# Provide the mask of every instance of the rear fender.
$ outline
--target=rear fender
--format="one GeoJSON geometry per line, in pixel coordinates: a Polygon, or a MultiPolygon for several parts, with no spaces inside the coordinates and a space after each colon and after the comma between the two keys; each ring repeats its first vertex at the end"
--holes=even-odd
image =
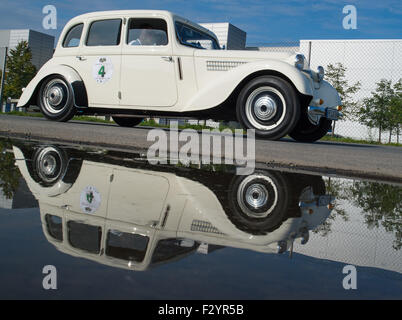
{"type": "Polygon", "coordinates": [[[23,92],[19,100],[17,107],[26,107],[32,104],[36,104],[36,100],[40,87],[45,79],[53,75],[59,75],[63,77],[68,83],[73,91],[74,99],[74,105],[77,107],[88,107],[88,102],[87,95],[85,86],[81,78],[77,72],[72,68],[68,66],[64,65],[45,64],[34,78],[30,82],[23,92]]]}

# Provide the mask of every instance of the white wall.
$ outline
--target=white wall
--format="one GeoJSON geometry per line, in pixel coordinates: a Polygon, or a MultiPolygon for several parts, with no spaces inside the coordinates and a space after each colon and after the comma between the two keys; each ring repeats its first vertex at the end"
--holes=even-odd
{"type": "Polygon", "coordinates": [[[222,23],[201,23],[200,25],[204,27],[211,31],[217,36],[219,43],[222,48],[223,44],[228,50],[241,50],[245,48],[246,38],[246,33],[242,30],[227,22],[222,23]]]}
{"type": "MultiPolygon", "coordinates": [[[[375,90],[375,84],[383,78],[392,80],[394,84],[400,78],[402,78],[402,39],[396,39],[394,40],[300,40],[300,51],[308,58],[309,50],[309,42],[311,41],[311,61],[310,65],[312,69],[316,69],[320,65],[326,67],[328,64],[340,62],[348,69],[346,75],[350,84],[360,81],[361,85],[361,89],[356,95],[356,99],[360,100],[369,96],[371,92],[375,90]]],[[[339,121],[337,125],[336,132],[342,135],[357,138],[367,139],[371,136],[376,140],[378,136],[378,130],[374,129],[370,129],[356,122],[348,121],[339,121]]],[[[388,141],[388,133],[383,133],[383,142],[388,141]]],[[[392,141],[396,141],[396,135],[393,135],[392,141]]]]}

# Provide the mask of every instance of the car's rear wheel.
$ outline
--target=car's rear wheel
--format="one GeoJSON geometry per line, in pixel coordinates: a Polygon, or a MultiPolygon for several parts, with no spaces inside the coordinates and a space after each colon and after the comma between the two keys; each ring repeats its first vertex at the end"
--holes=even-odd
{"type": "Polygon", "coordinates": [[[294,88],[287,82],[279,77],[271,76],[262,76],[252,80],[243,88],[238,96],[236,110],[238,119],[245,129],[255,129],[257,136],[273,140],[279,139],[289,133],[294,127],[299,119],[300,113],[300,103],[294,88]]]}
{"type": "Polygon", "coordinates": [[[33,160],[33,164],[34,172],[36,176],[38,181],[44,186],[48,187],[53,185],[63,177],[66,171],[67,167],[67,157],[66,153],[62,149],[52,146],[45,146],[38,149],[35,153],[33,160]]]}
{"type": "Polygon", "coordinates": [[[74,104],[73,92],[70,86],[64,78],[60,76],[52,76],[45,80],[40,87],[39,92],[37,98],[37,102],[40,109],[46,118],[56,121],[64,122],[69,120],[75,115],[76,111],[74,104]]]}
{"type": "Polygon", "coordinates": [[[129,117],[120,117],[114,116],[116,117],[112,117],[116,124],[123,127],[133,127],[139,125],[143,120],[143,118],[129,117]]]}
{"type": "Polygon", "coordinates": [[[321,117],[317,123],[308,117],[307,110],[303,111],[299,121],[293,130],[288,135],[295,140],[301,142],[314,142],[320,139],[326,135],[332,126],[332,120],[326,119],[328,118],[321,117]]]}

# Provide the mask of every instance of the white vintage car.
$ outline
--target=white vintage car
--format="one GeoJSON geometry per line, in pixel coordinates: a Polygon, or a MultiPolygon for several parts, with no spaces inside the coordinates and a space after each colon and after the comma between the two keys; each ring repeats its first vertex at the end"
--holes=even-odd
{"type": "Polygon", "coordinates": [[[18,103],[19,107],[37,104],[48,120],[67,121],[77,114],[98,114],[111,115],[118,125],[130,127],[139,124],[144,117],[184,117],[189,118],[239,121],[245,129],[255,129],[258,136],[270,139],[279,139],[287,134],[299,141],[316,141],[327,133],[333,120],[340,118],[341,101],[337,92],[324,78],[324,69],[320,66],[316,72],[309,69],[307,61],[302,54],[260,52],[243,50],[221,50],[217,38],[213,33],[193,22],[166,11],[112,11],[88,13],[74,18],[68,22],[60,36],[53,58],[45,64],[25,89],[18,103]]]}

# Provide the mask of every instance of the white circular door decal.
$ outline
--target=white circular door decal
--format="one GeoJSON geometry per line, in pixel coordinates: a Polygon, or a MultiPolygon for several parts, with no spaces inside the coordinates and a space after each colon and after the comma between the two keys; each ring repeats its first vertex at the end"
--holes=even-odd
{"type": "Polygon", "coordinates": [[[110,57],[98,57],[95,61],[92,72],[93,72],[93,77],[96,81],[98,83],[102,84],[108,81],[112,78],[113,72],[113,65],[110,57]]]}
{"type": "Polygon", "coordinates": [[[100,194],[95,187],[91,186],[87,186],[81,193],[80,200],[80,206],[82,211],[86,213],[94,213],[99,208],[101,201],[101,196],[100,194]]]}

